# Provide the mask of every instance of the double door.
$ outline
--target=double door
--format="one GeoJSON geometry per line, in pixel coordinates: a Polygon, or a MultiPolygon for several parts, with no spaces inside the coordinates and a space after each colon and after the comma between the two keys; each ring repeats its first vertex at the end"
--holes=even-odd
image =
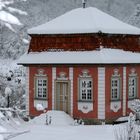
{"type": "Polygon", "coordinates": [[[55,109],[58,110],[65,111],[63,112],[69,113],[70,109],[70,102],[69,87],[69,82],[64,82],[56,81],[56,85],[55,96],[55,109]]]}

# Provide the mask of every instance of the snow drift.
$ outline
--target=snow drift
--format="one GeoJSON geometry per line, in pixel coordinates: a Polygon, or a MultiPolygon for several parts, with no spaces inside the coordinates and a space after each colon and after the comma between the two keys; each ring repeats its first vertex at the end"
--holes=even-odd
{"type": "Polygon", "coordinates": [[[69,116],[69,115],[62,111],[47,111],[49,112],[39,115],[41,116],[35,117],[32,121],[31,119],[31,123],[36,124],[45,124],[48,122],[49,125],[74,125],[74,121],[72,117],[69,116]],[[46,121],[47,119],[47,122],[46,121]]]}

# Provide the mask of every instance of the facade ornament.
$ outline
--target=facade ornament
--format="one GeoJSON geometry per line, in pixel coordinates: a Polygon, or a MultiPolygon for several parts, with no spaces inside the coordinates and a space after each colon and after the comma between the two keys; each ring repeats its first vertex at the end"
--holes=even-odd
{"type": "Polygon", "coordinates": [[[60,72],[59,75],[60,78],[66,78],[66,73],[64,72],[60,72]]]}
{"type": "Polygon", "coordinates": [[[114,69],[114,72],[112,76],[120,76],[119,71],[118,69],[114,69]]]}
{"type": "Polygon", "coordinates": [[[121,108],[121,101],[112,101],[110,107],[110,109],[114,112],[118,112],[121,108]]]}
{"type": "Polygon", "coordinates": [[[35,99],[34,101],[34,105],[35,109],[39,104],[45,109],[48,108],[48,100],[43,100],[35,99]]]}
{"type": "Polygon", "coordinates": [[[45,70],[43,69],[38,69],[37,72],[36,76],[48,76],[45,74],[45,70]]]}
{"type": "Polygon", "coordinates": [[[135,68],[132,68],[130,71],[129,77],[130,76],[137,76],[137,74],[135,68]]]}
{"type": "Polygon", "coordinates": [[[91,77],[91,75],[89,75],[89,70],[88,69],[84,69],[83,71],[82,69],[82,74],[78,77],[83,77],[83,78],[87,77],[91,77]]]}
{"type": "Polygon", "coordinates": [[[64,72],[60,72],[57,77],[57,80],[68,80],[67,74],[64,72]]]}
{"type": "Polygon", "coordinates": [[[86,4],[87,0],[82,0],[83,8],[86,8],[86,4]]]}
{"type": "Polygon", "coordinates": [[[79,109],[82,113],[86,114],[92,111],[93,111],[93,103],[91,102],[92,103],[88,102],[78,102],[78,111],[79,109]]]}

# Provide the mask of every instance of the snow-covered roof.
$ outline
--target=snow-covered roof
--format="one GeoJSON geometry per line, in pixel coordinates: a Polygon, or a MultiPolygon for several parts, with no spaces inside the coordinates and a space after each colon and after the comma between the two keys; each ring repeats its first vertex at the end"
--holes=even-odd
{"type": "Polygon", "coordinates": [[[66,34],[85,33],[97,33],[99,32],[113,34],[129,34],[140,35],[140,29],[138,28],[123,22],[107,14],[96,8],[90,7],[86,8],[78,8],[66,13],[65,14],[54,19],[46,23],[36,27],[29,29],[28,32],[30,34],[66,34]]]}
{"type": "Polygon", "coordinates": [[[70,52],[69,51],[63,52],[31,52],[28,54],[23,55],[20,59],[19,58],[18,64],[128,64],[135,63],[140,64],[140,53],[135,53],[121,50],[117,49],[111,49],[103,48],[99,50],[90,51],[70,52]]]}

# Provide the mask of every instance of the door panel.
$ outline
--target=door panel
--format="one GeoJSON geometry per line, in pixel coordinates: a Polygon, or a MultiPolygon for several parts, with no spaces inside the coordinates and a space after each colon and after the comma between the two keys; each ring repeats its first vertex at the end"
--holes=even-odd
{"type": "Polygon", "coordinates": [[[67,114],[69,111],[69,97],[68,86],[68,82],[56,82],[56,110],[61,110],[66,112],[67,114]]]}

